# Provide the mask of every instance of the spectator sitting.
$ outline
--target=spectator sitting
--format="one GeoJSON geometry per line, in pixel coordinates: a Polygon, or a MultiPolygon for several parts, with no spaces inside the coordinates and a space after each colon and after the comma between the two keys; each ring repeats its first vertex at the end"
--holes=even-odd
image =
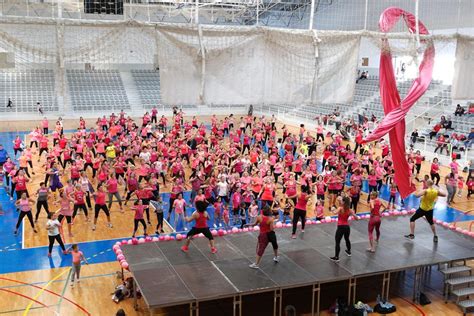
{"type": "Polygon", "coordinates": [[[474,116],[474,103],[471,103],[469,107],[469,109],[468,113],[470,116],[474,116]]]}
{"type": "Polygon", "coordinates": [[[431,140],[435,135],[436,137],[439,131],[442,127],[440,123],[437,123],[433,128],[431,132],[429,133],[430,139],[431,140]]]}
{"type": "Polygon", "coordinates": [[[474,128],[471,128],[471,130],[469,134],[468,135],[467,139],[464,143],[466,148],[470,149],[472,145],[474,142],[474,128]]]}
{"type": "Polygon", "coordinates": [[[460,115],[459,116],[465,115],[464,114],[466,110],[463,107],[462,108],[460,104],[457,104],[457,106],[455,110],[454,115],[456,116],[460,115]]]}
{"type": "Polygon", "coordinates": [[[362,80],[368,79],[368,71],[363,71],[360,76],[356,81],[356,83],[357,83],[362,80]]]}
{"type": "Polygon", "coordinates": [[[411,134],[411,143],[412,145],[415,144],[419,136],[418,130],[416,128],[411,134]]]}
{"type": "Polygon", "coordinates": [[[450,117],[448,115],[448,118],[446,119],[441,123],[443,128],[445,128],[447,130],[453,130],[452,123],[452,121],[450,117]]]}

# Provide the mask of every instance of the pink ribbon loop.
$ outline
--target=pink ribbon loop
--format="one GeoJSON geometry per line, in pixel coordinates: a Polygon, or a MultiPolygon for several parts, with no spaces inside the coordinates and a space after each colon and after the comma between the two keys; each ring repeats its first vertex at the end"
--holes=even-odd
{"type": "MultiPolygon", "coordinates": [[[[425,50],[423,55],[423,59],[419,67],[419,76],[414,81],[406,97],[401,100],[397,89],[391,55],[387,39],[382,39],[383,45],[388,50],[382,50],[380,58],[380,66],[379,73],[381,102],[384,109],[385,116],[377,127],[363,142],[369,142],[378,140],[386,134],[389,133],[390,144],[395,172],[394,179],[398,187],[401,197],[405,198],[415,190],[415,186],[411,183],[409,166],[406,157],[404,135],[405,137],[405,119],[406,115],[410,109],[416,102],[427,90],[432,79],[435,51],[434,46],[431,42],[425,50]]],[[[411,33],[416,33],[416,17],[412,14],[396,7],[389,7],[382,14],[379,21],[379,29],[383,32],[387,33],[391,30],[402,16],[411,33]]],[[[419,32],[422,36],[430,34],[423,23],[419,22],[419,32]]]]}

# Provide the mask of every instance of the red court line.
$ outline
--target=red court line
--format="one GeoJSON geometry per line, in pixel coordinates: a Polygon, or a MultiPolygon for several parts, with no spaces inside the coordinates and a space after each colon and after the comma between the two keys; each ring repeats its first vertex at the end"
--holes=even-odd
{"type": "Polygon", "coordinates": [[[395,296],[401,299],[417,309],[419,313],[423,316],[427,316],[426,315],[422,309],[412,302],[400,296],[395,296]]]}
{"type": "MultiPolygon", "coordinates": [[[[69,302],[74,305],[88,315],[91,315],[87,310],[73,301],[55,292],[51,291],[45,288],[44,291],[49,293],[58,297],[62,297],[65,300],[69,302]]],[[[0,277],[0,280],[4,280],[16,283],[27,285],[31,286],[38,289],[44,289],[33,284],[31,284],[24,282],[16,280],[3,277],[0,277]]],[[[4,289],[0,289],[1,290],[6,290],[4,289]]]]}
{"type": "Polygon", "coordinates": [[[44,307],[49,309],[50,307],[43,303],[38,301],[33,298],[17,292],[6,289],[0,289],[2,291],[10,293],[16,295],[20,296],[36,303],[44,307]]]}

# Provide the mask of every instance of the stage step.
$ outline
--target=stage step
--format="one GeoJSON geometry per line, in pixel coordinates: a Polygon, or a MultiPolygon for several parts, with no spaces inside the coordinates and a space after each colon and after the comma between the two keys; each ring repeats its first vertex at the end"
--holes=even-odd
{"type": "Polygon", "coordinates": [[[464,277],[460,277],[448,279],[445,281],[447,285],[455,286],[470,283],[474,283],[474,276],[466,276],[464,277]]]}
{"type": "Polygon", "coordinates": [[[458,303],[457,304],[463,311],[463,312],[465,316],[467,312],[474,310],[474,300],[465,300],[458,303]]]}
{"type": "Polygon", "coordinates": [[[440,271],[442,274],[447,275],[458,273],[471,271],[472,269],[471,267],[465,266],[455,266],[453,267],[452,267],[441,270],[440,271]]]}
{"type": "Polygon", "coordinates": [[[462,297],[467,296],[474,295],[474,287],[467,287],[469,288],[464,288],[451,291],[451,295],[452,294],[457,297],[462,297]]]}

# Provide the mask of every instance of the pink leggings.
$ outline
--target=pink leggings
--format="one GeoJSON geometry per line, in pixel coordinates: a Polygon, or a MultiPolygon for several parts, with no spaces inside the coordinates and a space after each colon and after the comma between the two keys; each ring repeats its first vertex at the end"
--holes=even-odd
{"type": "Polygon", "coordinates": [[[379,216],[371,216],[368,225],[368,229],[369,239],[372,240],[373,240],[373,231],[375,227],[376,233],[376,240],[378,240],[380,236],[380,230],[381,220],[379,216]]]}

